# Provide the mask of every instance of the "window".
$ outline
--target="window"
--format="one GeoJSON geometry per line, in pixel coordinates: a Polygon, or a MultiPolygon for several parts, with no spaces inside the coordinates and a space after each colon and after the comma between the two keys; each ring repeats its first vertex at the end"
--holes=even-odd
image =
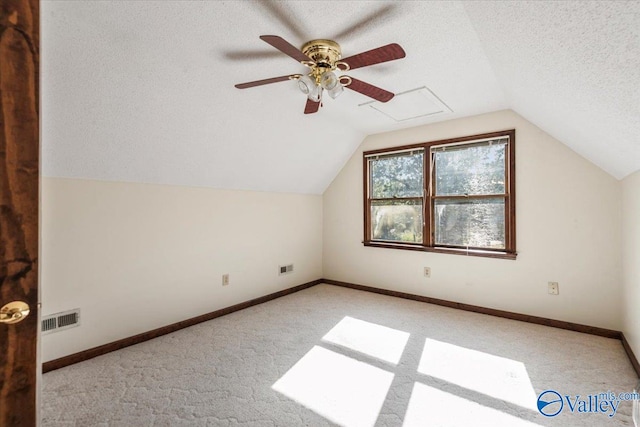
{"type": "Polygon", "coordinates": [[[377,240],[413,243],[423,243],[423,218],[424,194],[423,171],[424,149],[393,154],[389,154],[374,157],[369,160],[371,197],[372,238],[377,240]]]}
{"type": "Polygon", "coordinates": [[[494,133],[374,151],[364,152],[365,245],[508,258],[515,258],[515,130],[494,133]]]}

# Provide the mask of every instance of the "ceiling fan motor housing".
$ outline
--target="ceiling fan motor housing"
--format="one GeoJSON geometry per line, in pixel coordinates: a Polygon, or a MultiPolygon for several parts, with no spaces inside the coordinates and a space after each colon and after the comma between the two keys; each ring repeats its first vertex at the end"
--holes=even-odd
{"type": "Polygon", "coordinates": [[[318,39],[310,41],[303,45],[301,51],[315,62],[316,66],[324,68],[333,69],[335,68],[335,63],[341,59],[341,48],[335,41],[323,39],[318,39]]]}

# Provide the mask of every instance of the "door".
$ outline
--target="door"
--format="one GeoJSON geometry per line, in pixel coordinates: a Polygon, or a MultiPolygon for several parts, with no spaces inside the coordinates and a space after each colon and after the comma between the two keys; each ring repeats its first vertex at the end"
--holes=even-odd
{"type": "Polygon", "coordinates": [[[0,0],[0,308],[0,391],[0,426],[33,426],[37,425],[36,396],[37,390],[38,288],[39,151],[39,0],[0,0]],[[23,309],[19,302],[25,303],[30,312],[23,309]]]}

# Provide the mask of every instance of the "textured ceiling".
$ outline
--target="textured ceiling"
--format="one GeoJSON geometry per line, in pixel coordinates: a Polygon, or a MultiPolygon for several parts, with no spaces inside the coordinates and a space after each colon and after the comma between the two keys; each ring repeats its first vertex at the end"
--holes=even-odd
{"type": "Polygon", "coordinates": [[[585,157],[619,179],[640,168],[640,2],[609,1],[605,2],[522,2],[467,2],[465,6],[511,108],[585,157]],[[496,25],[486,25],[490,22],[500,23],[496,25]]]}
{"type": "Polygon", "coordinates": [[[117,1],[85,2],[43,1],[42,6],[42,89],[43,175],[226,188],[321,194],[366,135],[508,108],[512,108],[618,178],[640,168],[639,119],[639,3],[618,4],[439,2],[335,2],[117,1]],[[232,87],[237,83],[302,72],[306,69],[258,38],[269,34],[280,35],[297,47],[314,38],[334,38],[341,44],[344,57],[396,41],[408,52],[405,59],[351,71],[353,76],[396,93],[427,86],[454,112],[444,115],[397,122],[368,107],[359,107],[370,98],[348,90],[338,100],[327,99],[319,114],[303,115],[305,100],[293,81],[242,90],[232,87]]]}

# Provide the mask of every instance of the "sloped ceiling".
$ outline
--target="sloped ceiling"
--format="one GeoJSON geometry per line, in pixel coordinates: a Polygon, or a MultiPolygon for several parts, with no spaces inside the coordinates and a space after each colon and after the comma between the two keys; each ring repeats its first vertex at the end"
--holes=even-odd
{"type": "Polygon", "coordinates": [[[205,2],[125,1],[80,2],[46,1],[42,2],[42,119],[43,175],[54,176],[268,191],[321,194],[366,135],[508,108],[513,109],[618,178],[640,168],[639,3],[374,2],[220,1],[205,2]],[[280,35],[297,47],[314,38],[336,38],[345,57],[393,42],[399,43],[408,54],[405,59],[352,71],[348,74],[396,93],[426,86],[454,111],[448,114],[397,122],[363,105],[369,98],[348,90],[336,100],[327,99],[318,114],[303,115],[305,99],[292,81],[243,90],[235,89],[235,83],[304,72],[305,68],[258,38],[269,34],[280,35]]]}
{"type": "Polygon", "coordinates": [[[528,2],[466,2],[465,7],[507,100],[509,107],[617,178],[622,178],[640,168],[640,1],[575,2],[568,1],[550,2],[532,1],[528,2]]]}

